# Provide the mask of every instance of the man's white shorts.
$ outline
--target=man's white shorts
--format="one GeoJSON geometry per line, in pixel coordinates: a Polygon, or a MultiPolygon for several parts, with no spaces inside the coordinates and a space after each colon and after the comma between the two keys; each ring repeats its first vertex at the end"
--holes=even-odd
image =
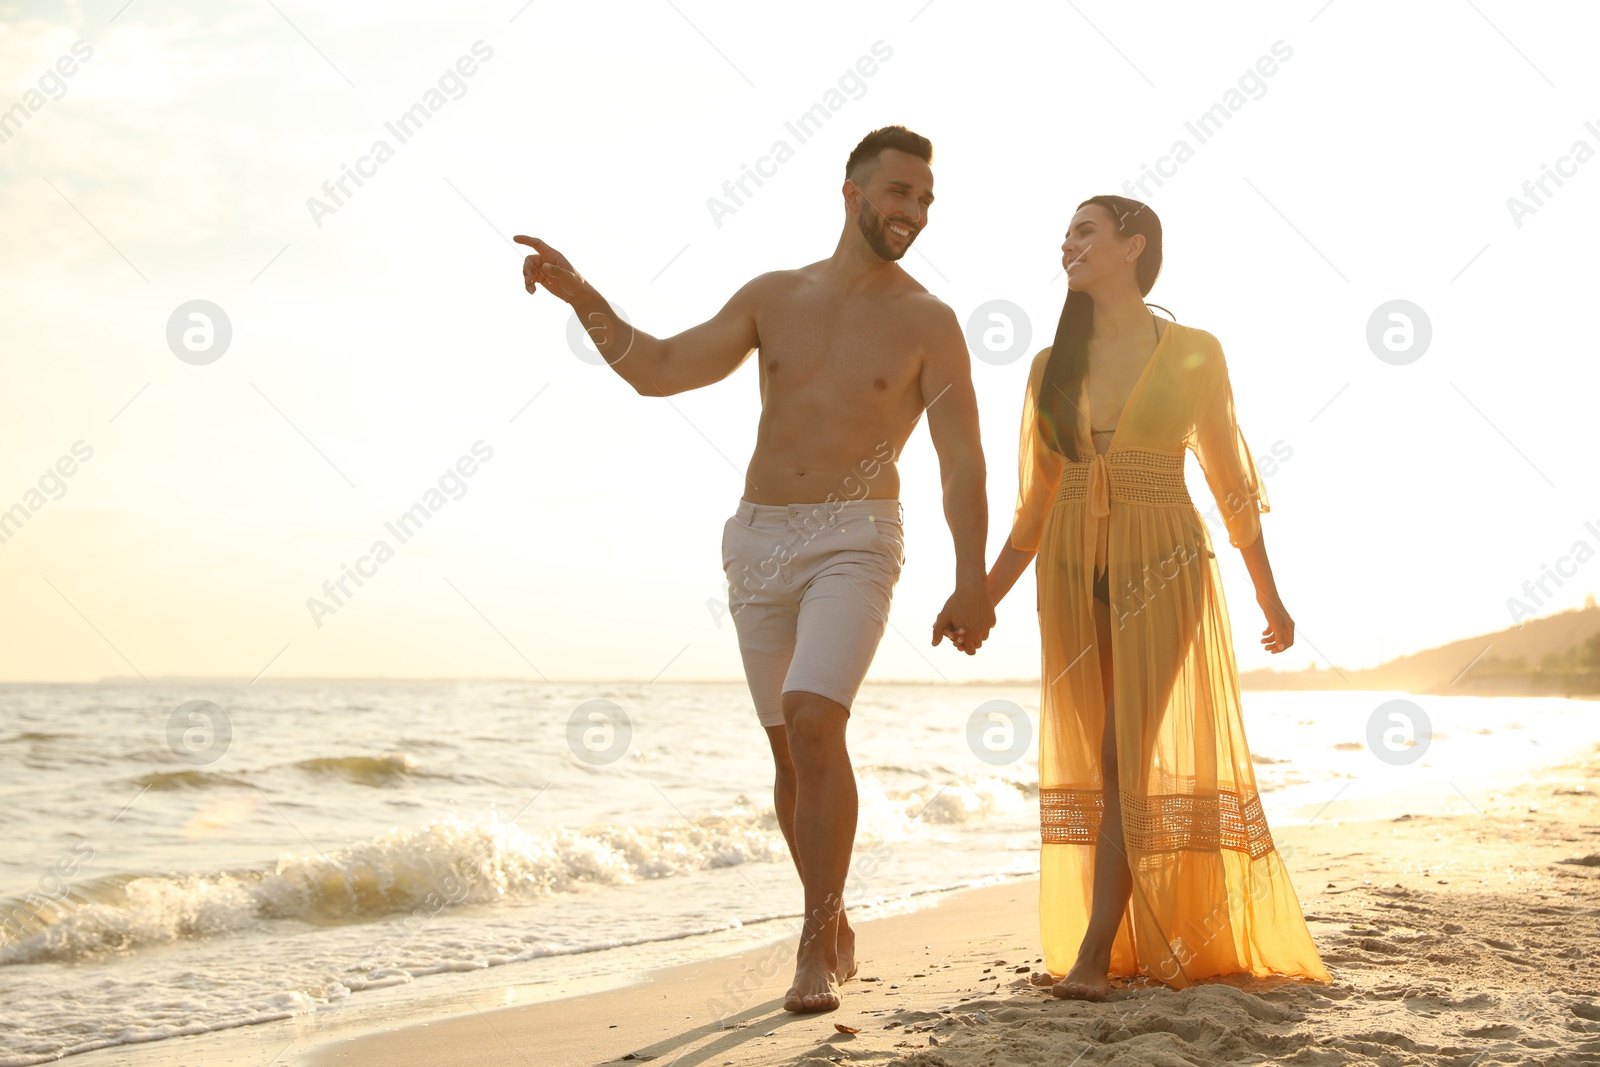
{"type": "Polygon", "coordinates": [[[893,499],[864,499],[767,506],[743,500],[725,525],[721,555],[729,586],[729,608],[736,625],[747,681],[763,727],[783,725],[782,693],[798,690],[819,694],[850,709],[885,630],[893,591],[905,561],[901,504],[893,499]]]}

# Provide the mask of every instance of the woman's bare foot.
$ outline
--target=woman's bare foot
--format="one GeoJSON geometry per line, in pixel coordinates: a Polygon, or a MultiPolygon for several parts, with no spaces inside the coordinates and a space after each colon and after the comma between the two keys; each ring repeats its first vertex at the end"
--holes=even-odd
{"type": "Polygon", "coordinates": [[[1106,967],[1100,967],[1081,955],[1066,975],[1051,987],[1051,992],[1056,998],[1092,1001],[1105,1001],[1111,990],[1106,967]]]}
{"type": "Polygon", "coordinates": [[[784,1005],[785,1010],[798,1013],[825,1012],[837,1009],[841,1002],[834,971],[837,963],[831,965],[819,956],[798,960],[794,982],[787,993],[784,1005]]]}

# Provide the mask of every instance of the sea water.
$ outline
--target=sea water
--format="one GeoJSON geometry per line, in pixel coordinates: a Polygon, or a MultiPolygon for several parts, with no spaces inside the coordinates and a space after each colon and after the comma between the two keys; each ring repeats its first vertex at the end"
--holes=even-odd
{"type": "MultiPolygon", "coordinates": [[[[772,760],[743,683],[311,682],[0,685],[0,1067],[46,1062],[72,1053],[319,1012],[405,990],[430,998],[494,984],[533,986],[585,969],[632,971],[729,947],[748,930],[782,937],[800,913],[799,884],[772,810],[772,760]]],[[[848,736],[861,794],[855,862],[846,897],[851,908],[911,906],[931,892],[1038,871],[1037,686],[867,685],[854,708],[848,736]]],[[[1358,797],[1374,814],[1450,806],[1493,784],[1589,749],[1600,736],[1594,705],[1567,700],[1416,697],[1372,693],[1245,693],[1246,726],[1269,819],[1275,826],[1324,818],[1358,797]],[[1430,723],[1419,738],[1385,710],[1383,744],[1372,746],[1374,716],[1394,698],[1424,709],[1430,723]]]]}

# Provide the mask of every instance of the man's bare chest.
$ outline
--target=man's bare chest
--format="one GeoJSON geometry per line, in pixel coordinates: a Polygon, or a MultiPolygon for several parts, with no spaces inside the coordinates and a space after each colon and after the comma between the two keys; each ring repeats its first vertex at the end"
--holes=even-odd
{"type": "Polygon", "coordinates": [[[831,391],[898,396],[919,377],[922,353],[919,332],[899,301],[876,300],[845,303],[795,300],[764,311],[759,324],[762,381],[785,390],[821,388],[831,391]]]}

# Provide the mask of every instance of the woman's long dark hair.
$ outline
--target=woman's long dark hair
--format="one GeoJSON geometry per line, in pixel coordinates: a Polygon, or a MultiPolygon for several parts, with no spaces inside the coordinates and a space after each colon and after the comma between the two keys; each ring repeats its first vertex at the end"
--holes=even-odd
{"type": "MultiPolygon", "coordinates": [[[[1043,376],[1038,400],[1041,429],[1050,448],[1077,461],[1077,429],[1083,416],[1075,404],[1087,372],[1088,341],[1093,328],[1093,300],[1087,293],[1069,289],[1043,376]]],[[[1162,266],[1162,225],[1153,210],[1140,201],[1113,195],[1099,195],[1081,202],[1078,209],[1094,203],[1105,207],[1118,222],[1118,233],[1124,240],[1136,233],[1144,235],[1147,242],[1136,263],[1136,279],[1142,295],[1149,295],[1162,266]]]]}

